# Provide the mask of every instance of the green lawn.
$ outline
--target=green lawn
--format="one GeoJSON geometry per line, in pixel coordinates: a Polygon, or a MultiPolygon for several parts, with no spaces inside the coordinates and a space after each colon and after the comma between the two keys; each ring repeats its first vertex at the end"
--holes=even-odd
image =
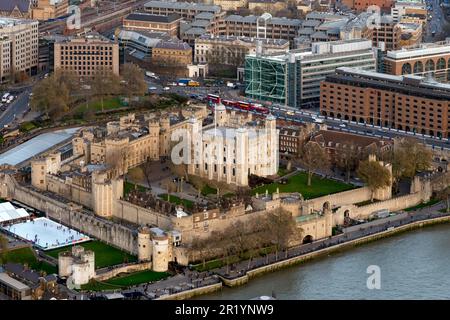
{"type": "Polygon", "coordinates": [[[132,191],[136,189],[139,191],[144,192],[148,190],[150,190],[149,189],[143,186],[136,184],[130,183],[132,182],[125,181],[124,184],[124,195],[126,195],[132,191]]]}
{"type": "MultiPolygon", "coordinates": [[[[77,113],[83,113],[88,110],[93,110],[91,111],[97,112],[102,111],[102,105],[101,100],[97,100],[93,101],[90,101],[86,107],[86,103],[80,104],[77,108],[77,113]]],[[[113,98],[107,99],[104,99],[103,104],[103,111],[116,109],[118,108],[125,107],[124,103],[122,103],[121,99],[117,97],[113,98]]]]}
{"type": "Polygon", "coordinates": [[[3,263],[15,263],[26,264],[32,269],[39,271],[43,271],[48,274],[52,274],[57,273],[57,267],[49,264],[45,262],[41,262],[37,260],[30,248],[26,247],[27,248],[22,248],[10,251],[5,254],[3,258],[3,263]]]}
{"type": "Polygon", "coordinates": [[[92,281],[92,282],[81,287],[82,290],[95,291],[121,289],[140,284],[145,283],[154,282],[163,279],[167,278],[170,274],[163,272],[155,272],[150,270],[146,270],[113,278],[103,282],[92,281]]]}
{"type": "MultiPolygon", "coordinates": [[[[120,250],[116,248],[99,241],[92,241],[79,244],[87,250],[91,250],[95,252],[95,264],[96,268],[100,268],[117,265],[126,262],[133,262],[137,261],[137,257],[120,250]]],[[[71,249],[71,246],[46,251],[46,255],[47,254],[57,259],[59,252],[67,251],[71,249]]]]}
{"type": "Polygon", "coordinates": [[[287,184],[273,183],[255,188],[252,190],[252,194],[265,194],[266,188],[270,194],[276,192],[277,186],[280,192],[298,192],[302,194],[305,199],[317,198],[318,197],[335,193],[356,188],[352,185],[332,180],[325,179],[313,174],[311,186],[307,186],[307,173],[299,173],[289,178],[287,184]]]}
{"type": "MultiPolygon", "coordinates": [[[[191,201],[186,199],[182,199],[176,196],[172,195],[170,195],[169,203],[177,204],[177,205],[181,204],[186,208],[190,209],[193,207],[194,203],[194,202],[191,201]]],[[[166,201],[167,201],[168,197],[167,194],[160,194],[159,197],[160,198],[166,201]]]]}
{"type": "Polygon", "coordinates": [[[20,124],[19,129],[22,132],[27,132],[32,130],[36,128],[36,125],[32,122],[22,122],[24,123],[20,124]]]}
{"type": "Polygon", "coordinates": [[[217,193],[217,189],[209,186],[210,185],[206,185],[202,188],[201,193],[204,196],[208,196],[206,195],[212,194],[216,195],[217,193]]]}
{"type": "Polygon", "coordinates": [[[404,209],[406,211],[413,211],[424,208],[430,206],[431,206],[439,202],[441,200],[437,199],[431,199],[431,200],[425,203],[422,203],[418,205],[404,209]]]}
{"type": "Polygon", "coordinates": [[[277,173],[278,176],[281,177],[291,172],[293,171],[291,170],[287,170],[286,168],[282,168],[280,167],[277,173]]]}

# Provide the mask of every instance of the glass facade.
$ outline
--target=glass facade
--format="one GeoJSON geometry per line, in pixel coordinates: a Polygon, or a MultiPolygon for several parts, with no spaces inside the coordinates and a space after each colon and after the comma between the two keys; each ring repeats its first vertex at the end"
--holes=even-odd
{"type": "Polygon", "coordinates": [[[245,89],[245,93],[247,97],[259,100],[272,102],[282,104],[286,104],[287,92],[286,87],[287,77],[286,79],[287,66],[286,62],[281,60],[269,59],[263,57],[253,56],[246,56],[245,63],[245,71],[244,75],[245,89]]]}

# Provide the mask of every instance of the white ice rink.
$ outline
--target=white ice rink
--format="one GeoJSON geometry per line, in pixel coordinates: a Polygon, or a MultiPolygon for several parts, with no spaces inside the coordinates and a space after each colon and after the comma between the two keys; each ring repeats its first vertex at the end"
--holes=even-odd
{"type": "Polygon", "coordinates": [[[44,217],[40,217],[33,220],[4,227],[5,229],[21,238],[32,242],[44,250],[52,249],[82,242],[89,241],[90,237],[76,231],[44,217]]]}

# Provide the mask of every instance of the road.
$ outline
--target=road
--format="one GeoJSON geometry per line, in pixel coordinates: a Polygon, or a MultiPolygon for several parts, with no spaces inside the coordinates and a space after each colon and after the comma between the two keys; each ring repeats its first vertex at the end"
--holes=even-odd
{"type": "Polygon", "coordinates": [[[284,120],[296,122],[315,122],[314,118],[319,118],[330,128],[341,131],[346,132],[369,136],[381,138],[410,137],[414,137],[433,148],[447,148],[450,152],[450,143],[448,139],[441,139],[419,134],[408,133],[394,129],[374,126],[367,124],[361,124],[340,119],[334,118],[328,118],[318,115],[318,112],[302,110],[298,110],[287,107],[272,107],[272,113],[278,118],[284,120]]]}
{"type": "Polygon", "coordinates": [[[20,93],[10,106],[6,109],[4,113],[0,115],[0,128],[2,128],[6,125],[10,125],[15,119],[22,116],[25,111],[29,108],[28,104],[30,99],[29,95],[31,91],[31,87],[27,87],[25,90],[20,93]]]}
{"type": "Polygon", "coordinates": [[[428,11],[432,16],[432,20],[428,21],[427,25],[425,29],[425,33],[423,38],[425,42],[434,42],[440,40],[444,40],[446,36],[444,31],[443,25],[449,23],[445,19],[442,8],[439,0],[427,0],[426,2],[427,6],[432,5],[432,10],[428,11]],[[432,31],[436,32],[435,36],[432,35],[432,31]]]}

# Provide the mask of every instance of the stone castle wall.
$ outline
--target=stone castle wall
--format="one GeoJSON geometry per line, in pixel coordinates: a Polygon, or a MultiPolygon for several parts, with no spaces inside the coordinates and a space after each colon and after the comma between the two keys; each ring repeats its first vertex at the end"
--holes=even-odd
{"type": "Polygon", "coordinates": [[[137,236],[133,230],[129,228],[95,216],[85,211],[82,211],[82,207],[68,202],[65,203],[27,187],[22,186],[17,183],[14,178],[7,174],[0,174],[0,193],[1,197],[17,200],[29,206],[44,212],[51,218],[66,225],[76,229],[93,237],[133,254],[137,254],[137,236]]]}

